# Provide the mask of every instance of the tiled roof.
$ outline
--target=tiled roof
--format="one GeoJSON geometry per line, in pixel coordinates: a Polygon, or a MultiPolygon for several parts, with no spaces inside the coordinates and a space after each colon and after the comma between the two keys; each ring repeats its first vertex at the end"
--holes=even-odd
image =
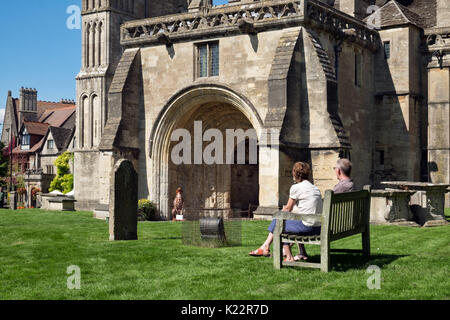
{"type": "Polygon", "coordinates": [[[45,136],[48,130],[49,124],[45,123],[35,122],[24,122],[24,125],[27,131],[30,135],[36,135],[45,136]]]}
{"type": "Polygon", "coordinates": [[[63,125],[75,112],[77,107],[73,105],[73,106],[51,109],[45,111],[40,117],[38,121],[41,122],[45,122],[55,127],[59,127],[63,125]]]}
{"type": "MultiPolygon", "coordinates": [[[[39,118],[46,112],[57,109],[74,108],[77,106],[75,104],[71,104],[59,102],[41,101],[37,101],[37,114],[39,118]]],[[[20,99],[13,99],[14,102],[16,107],[16,114],[18,114],[18,110],[20,109],[20,99]]]]}
{"type": "Polygon", "coordinates": [[[436,26],[437,9],[437,5],[436,0],[415,0],[410,2],[407,6],[408,9],[417,14],[421,17],[425,27],[427,28],[431,27],[436,26]]]}
{"type": "Polygon", "coordinates": [[[60,150],[65,149],[70,142],[70,140],[72,136],[72,130],[50,126],[50,131],[55,142],[55,144],[58,150],[60,150]]]}
{"type": "Polygon", "coordinates": [[[27,150],[23,150],[21,149],[21,145],[19,145],[15,148],[13,150],[13,154],[23,154],[34,153],[41,148],[44,142],[45,138],[44,136],[39,142],[34,145],[31,149],[27,150]]]}
{"type": "Polygon", "coordinates": [[[61,103],[53,102],[42,101],[38,101],[37,106],[38,115],[39,117],[45,112],[50,110],[61,109],[70,108],[74,108],[75,110],[76,105],[74,104],[61,103]]]}
{"type": "MultiPolygon", "coordinates": [[[[403,6],[396,1],[392,0],[383,6],[380,10],[379,14],[381,14],[381,27],[386,27],[402,25],[411,24],[423,28],[426,26],[424,19],[414,12],[403,6]]],[[[373,16],[379,12],[375,12],[364,20],[367,21],[373,17],[373,16]]]]}

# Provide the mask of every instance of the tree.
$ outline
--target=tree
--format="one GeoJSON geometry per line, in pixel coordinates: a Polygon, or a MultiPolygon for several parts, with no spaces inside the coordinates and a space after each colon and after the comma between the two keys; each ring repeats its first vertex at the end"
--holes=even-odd
{"type": "Polygon", "coordinates": [[[0,156],[0,178],[4,178],[7,176],[9,168],[9,161],[8,156],[9,154],[7,149],[5,149],[5,146],[3,142],[0,142],[0,151],[1,149],[0,156]]]}
{"type": "Polygon", "coordinates": [[[65,194],[73,190],[73,174],[70,173],[70,161],[73,161],[73,154],[69,152],[65,152],[56,159],[54,163],[57,169],[57,175],[51,183],[49,191],[51,192],[57,190],[65,194]]]}

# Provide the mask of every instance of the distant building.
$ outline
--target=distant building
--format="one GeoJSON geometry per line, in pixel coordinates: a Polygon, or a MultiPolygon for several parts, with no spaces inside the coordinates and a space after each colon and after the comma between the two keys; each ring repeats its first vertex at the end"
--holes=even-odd
{"type": "Polygon", "coordinates": [[[54,162],[58,156],[67,150],[72,151],[75,139],[76,108],[74,100],[62,100],[58,102],[38,101],[37,96],[37,91],[34,89],[20,88],[20,98],[13,98],[11,91],[8,92],[1,141],[7,146],[13,142],[13,163],[17,168],[18,172],[23,173],[26,183],[27,195],[31,194],[33,189],[38,189],[46,193],[56,173],[54,162]]]}

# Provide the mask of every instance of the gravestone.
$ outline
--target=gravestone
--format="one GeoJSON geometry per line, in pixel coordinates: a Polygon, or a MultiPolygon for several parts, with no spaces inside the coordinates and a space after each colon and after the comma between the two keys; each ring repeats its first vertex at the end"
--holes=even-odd
{"type": "Polygon", "coordinates": [[[137,215],[138,209],[138,178],[137,173],[131,161],[123,159],[116,164],[112,173],[110,204],[109,211],[110,217],[109,221],[110,233],[110,240],[114,241],[125,240],[137,240],[137,229],[138,219],[137,215]]]}

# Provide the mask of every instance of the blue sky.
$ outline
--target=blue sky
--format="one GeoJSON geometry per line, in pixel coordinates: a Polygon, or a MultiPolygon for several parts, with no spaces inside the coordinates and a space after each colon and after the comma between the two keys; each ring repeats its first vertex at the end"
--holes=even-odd
{"type": "Polygon", "coordinates": [[[14,97],[18,97],[20,87],[31,87],[38,89],[38,100],[45,100],[58,101],[62,98],[75,99],[75,78],[80,69],[81,59],[81,30],[69,30],[65,24],[69,16],[66,11],[70,5],[80,5],[82,0],[28,0],[26,1],[2,1],[2,10],[0,10],[0,19],[2,26],[0,33],[3,45],[0,51],[0,107],[4,109],[8,90],[12,90],[14,97]]]}
{"type": "MultiPolygon", "coordinates": [[[[13,96],[18,98],[20,87],[28,87],[38,89],[38,100],[57,101],[63,99],[75,99],[76,87],[75,78],[80,69],[81,59],[81,30],[71,30],[67,28],[67,20],[71,14],[66,13],[68,7],[72,5],[81,6],[81,0],[29,0],[25,1],[2,1],[2,10],[0,10],[0,19],[2,26],[0,30],[0,39],[2,39],[2,47],[0,51],[0,123],[3,119],[3,111],[5,107],[8,90],[12,90],[13,96]]],[[[214,0],[215,5],[227,3],[227,0],[214,0]]]]}

